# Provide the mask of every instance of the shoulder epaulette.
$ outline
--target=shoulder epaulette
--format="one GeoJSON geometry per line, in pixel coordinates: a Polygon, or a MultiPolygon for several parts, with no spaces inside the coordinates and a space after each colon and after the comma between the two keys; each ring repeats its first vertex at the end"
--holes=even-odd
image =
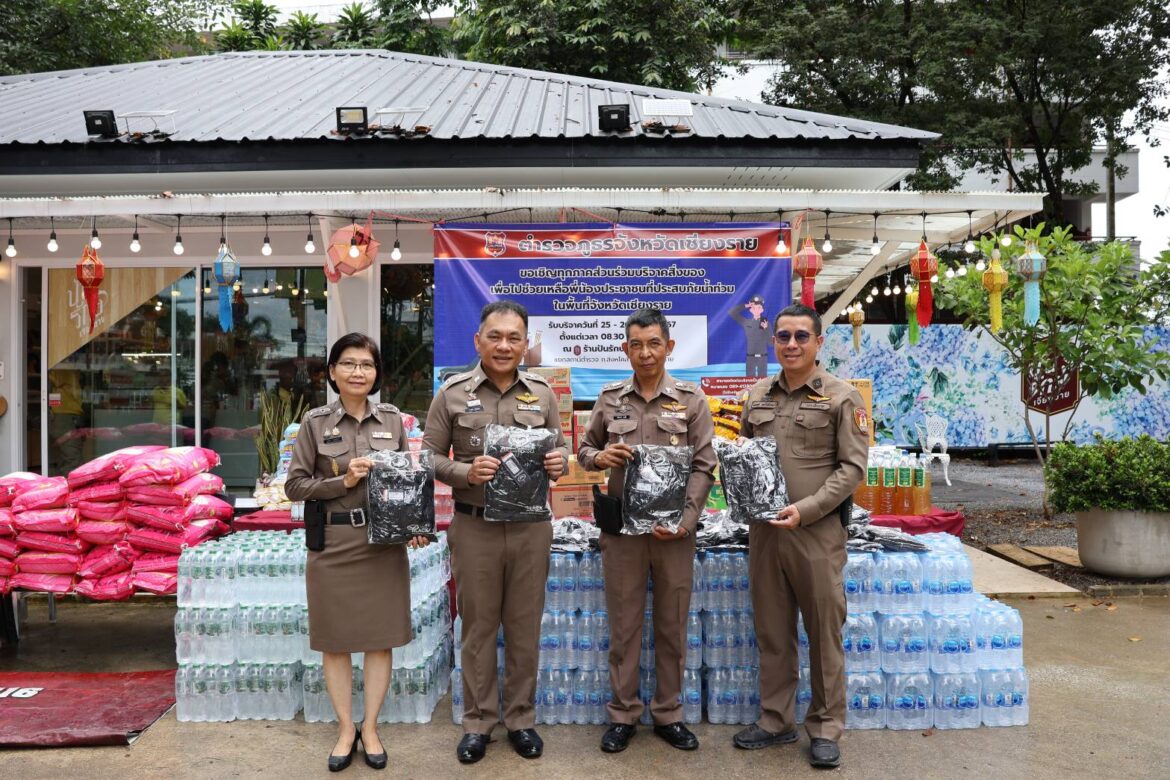
{"type": "Polygon", "coordinates": [[[377,404],[376,407],[378,411],[382,411],[396,413],[400,411],[394,404],[382,402],[377,404]]]}
{"type": "Polygon", "coordinates": [[[675,385],[677,389],[692,393],[697,391],[697,386],[695,383],[687,381],[676,381],[675,385]]]}
{"type": "Polygon", "coordinates": [[[444,390],[450,387],[456,383],[470,378],[474,375],[475,371],[466,371],[454,375],[448,379],[441,385],[440,390],[444,390]]]}
{"type": "Polygon", "coordinates": [[[622,388],[626,383],[625,379],[620,381],[612,382],[603,386],[602,391],[607,391],[622,388]]]}
{"type": "Polygon", "coordinates": [[[546,378],[538,374],[528,372],[524,372],[524,377],[529,380],[535,381],[542,384],[547,385],[549,384],[546,378]]]}
{"type": "Polygon", "coordinates": [[[325,416],[329,414],[331,410],[331,406],[321,406],[313,409],[309,411],[307,416],[310,418],[325,416]]]}

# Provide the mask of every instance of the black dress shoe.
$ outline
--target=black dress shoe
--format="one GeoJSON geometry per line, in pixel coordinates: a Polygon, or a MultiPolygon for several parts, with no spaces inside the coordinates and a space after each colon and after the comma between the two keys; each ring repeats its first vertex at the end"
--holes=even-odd
{"type": "Polygon", "coordinates": [[[461,740],[457,748],[456,754],[458,759],[461,763],[468,764],[476,763],[483,758],[486,752],[486,746],[488,742],[488,736],[484,734],[467,733],[461,740]]]}
{"type": "Polygon", "coordinates": [[[682,750],[693,750],[699,747],[697,737],[680,721],[666,725],[654,725],[654,732],[673,747],[682,750]]]}
{"type": "MultiPolygon", "coordinates": [[[[388,763],[388,757],[385,750],[379,753],[373,754],[366,752],[363,743],[363,751],[365,763],[370,767],[376,770],[381,770],[385,769],[388,763]]],[[[360,739],[360,730],[357,737],[360,739]]]]}
{"type": "Polygon", "coordinates": [[[732,738],[735,746],[742,749],[751,750],[759,749],[774,745],[791,743],[798,741],[798,734],[796,730],[779,733],[771,732],[764,729],[756,724],[752,724],[739,732],[732,738]]]}
{"type": "Polygon", "coordinates": [[[818,768],[833,768],[840,766],[840,754],[838,746],[835,741],[822,738],[811,738],[810,759],[811,766],[818,768]]]}
{"type": "Polygon", "coordinates": [[[343,756],[336,756],[331,753],[328,758],[328,770],[331,772],[339,772],[349,767],[357,747],[357,743],[361,733],[355,728],[355,735],[349,753],[343,756]]]}
{"type": "Polygon", "coordinates": [[[628,746],[630,740],[635,732],[635,726],[630,724],[613,723],[604,734],[601,741],[601,751],[609,753],[616,753],[624,751],[628,746]]]}
{"type": "Polygon", "coordinates": [[[535,729],[528,728],[508,732],[508,737],[514,748],[516,753],[525,758],[539,758],[543,751],[543,742],[535,729]]]}

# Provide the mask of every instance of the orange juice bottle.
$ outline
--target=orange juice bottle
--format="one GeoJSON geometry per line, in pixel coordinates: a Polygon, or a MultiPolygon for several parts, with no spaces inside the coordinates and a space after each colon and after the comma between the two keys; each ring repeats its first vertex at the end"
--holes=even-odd
{"type": "Polygon", "coordinates": [[[886,459],[880,470],[880,476],[881,484],[877,502],[878,506],[877,514],[889,515],[895,513],[895,496],[897,481],[897,470],[894,461],[886,459]]]}
{"type": "Polygon", "coordinates": [[[876,459],[871,455],[867,465],[866,474],[864,482],[866,503],[861,504],[872,513],[877,511],[879,501],[878,500],[880,488],[880,469],[876,459]]]}
{"type": "Polygon", "coordinates": [[[930,513],[931,505],[931,477],[928,465],[929,461],[925,459],[919,459],[914,468],[913,515],[925,515],[930,513]]]}
{"type": "Polygon", "coordinates": [[[896,513],[902,515],[909,515],[912,511],[913,471],[908,455],[899,461],[897,471],[897,482],[895,502],[896,513]]]}

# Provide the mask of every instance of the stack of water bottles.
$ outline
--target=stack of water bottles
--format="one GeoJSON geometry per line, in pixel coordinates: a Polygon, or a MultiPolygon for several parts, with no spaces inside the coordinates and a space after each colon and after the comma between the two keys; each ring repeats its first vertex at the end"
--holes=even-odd
{"type": "Polygon", "coordinates": [[[1018,611],[974,592],[971,565],[957,537],[946,534],[928,534],[917,537],[931,547],[927,553],[849,553],[844,575],[848,614],[843,632],[846,666],[847,706],[846,727],[852,729],[954,729],[1027,724],[1028,720],[1028,681],[1022,658],[1022,624],[1018,611]]]}
{"type": "Polygon", "coordinates": [[[741,551],[723,551],[709,549],[696,556],[694,567],[694,585],[691,604],[692,613],[688,620],[688,675],[684,687],[684,701],[689,701],[689,685],[693,683],[700,689],[705,682],[708,721],[720,724],[753,724],[759,717],[760,698],[758,680],[759,655],[750,594],[747,554],[741,551]],[[701,608],[702,673],[689,652],[693,643],[691,626],[701,608]],[[693,668],[695,673],[693,682],[689,675],[693,668]]]}
{"type": "MultiPolygon", "coordinates": [[[[321,655],[308,647],[309,627],[305,588],[305,553],[303,531],[290,534],[278,532],[242,532],[184,551],[179,561],[178,606],[175,622],[176,652],[179,668],[176,678],[177,713],[179,721],[229,721],[239,719],[292,719],[303,706],[307,722],[336,719],[324,685],[321,655]]],[[[450,661],[450,609],[446,585],[450,575],[449,551],[443,534],[438,542],[420,550],[410,550],[413,642],[394,651],[391,689],[378,716],[382,722],[426,722],[445,689],[450,661]]],[[[364,717],[364,697],[360,654],[354,654],[353,717],[364,717]]]]}

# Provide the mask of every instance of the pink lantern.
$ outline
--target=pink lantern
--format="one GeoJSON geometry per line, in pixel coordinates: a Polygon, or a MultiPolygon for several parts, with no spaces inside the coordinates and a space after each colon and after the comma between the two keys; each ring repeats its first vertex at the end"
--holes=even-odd
{"type": "Polygon", "coordinates": [[[373,237],[371,221],[367,220],[366,226],[359,225],[355,222],[334,232],[331,238],[327,252],[328,259],[325,265],[325,272],[329,281],[336,283],[342,275],[352,275],[369,267],[375,262],[381,244],[373,237]]]}

